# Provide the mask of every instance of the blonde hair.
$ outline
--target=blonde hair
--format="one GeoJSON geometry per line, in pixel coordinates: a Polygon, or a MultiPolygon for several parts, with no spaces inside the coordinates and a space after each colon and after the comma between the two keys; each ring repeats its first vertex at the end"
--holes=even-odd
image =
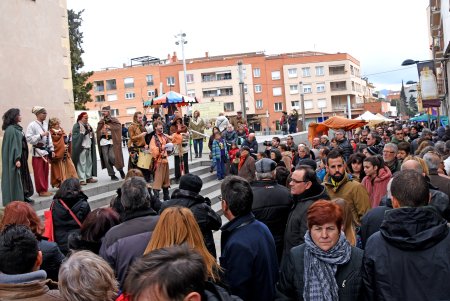
{"type": "Polygon", "coordinates": [[[403,160],[402,164],[403,164],[408,161],[411,160],[417,161],[421,166],[424,173],[428,176],[429,174],[429,169],[426,163],[422,158],[415,156],[409,155],[403,160]]]}
{"type": "Polygon", "coordinates": [[[60,120],[58,118],[54,117],[49,119],[49,125],[48,123],[49,128],[53,128],[55,125],[59,123],[60,125],[60,120]]]}
{"type": "Polygon", "coordinates": [[[197,251],[204,259],[207,269],[208,277],[212,278],[213,281],[219,281],[219,276],[220,268],[215,259],[208,251],[205,245],[203,236],[191,210],[184,207],[175,206],[167,208],[163,211],[153,232],[151,239],[144,252],[144,256],[154,250],[167,247],[186,244],[191,248],[197,251]]]}
{"type": "Polygon", "coordinates": [[[340,198],[336,198],[331,201],[339,206],[340,206],[343,212],[343,225],[344,229],[343,230],[348,241],[352,246],[356,246],[356,235],[355,224],[353,220],[353,214],[352,214],[350,206],[348,204],[344,199],[340,198]]]}

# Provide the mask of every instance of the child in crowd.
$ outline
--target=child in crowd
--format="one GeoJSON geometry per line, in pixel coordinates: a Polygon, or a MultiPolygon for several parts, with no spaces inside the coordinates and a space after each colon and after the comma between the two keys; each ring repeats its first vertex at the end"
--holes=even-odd
{"type": "Polygon", "coordinates": [[[235,175],[239,174],[238,173],[239,157],[239,149],[236,142],[234,142],[231,144],[231,148],[228,153],[230,161],[230,174],[235,175]]]}
{"type": "Polygon", "coordinates": [[[227,161],[228,157],[228,153],[226,144],[220,132],[216,133],[215,134],[215,138],[212,144],[212,159],[216,166],[217,170],[217,179],[220,180],[224,179],[225,175],[225,164],[227,161]]]}

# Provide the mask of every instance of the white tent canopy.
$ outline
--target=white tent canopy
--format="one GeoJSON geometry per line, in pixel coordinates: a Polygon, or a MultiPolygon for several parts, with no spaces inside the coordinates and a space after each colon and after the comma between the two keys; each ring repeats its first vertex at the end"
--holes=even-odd
{"type": "Polygon", "coordinates": [[[374,116],[377,116],[381,118],[384,118],[382,119],[386,122],[391,122],[396,120],[392,119],[391,119],[384,116],[379,113],[378,113],[374,116]]]}
{"type": "Polygon", "coordinates": [[[373,121],[378,121],[382,122],[386,120],[385,119],[382,115],[381,117],[370,112],[371,111],[367,111],[358,117],[354,119],[357,120],[363,120],[368,122],[373,121]]]}

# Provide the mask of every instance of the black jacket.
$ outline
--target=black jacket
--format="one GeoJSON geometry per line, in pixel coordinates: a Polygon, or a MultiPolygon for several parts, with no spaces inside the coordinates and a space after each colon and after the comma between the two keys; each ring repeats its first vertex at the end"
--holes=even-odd
{"type": "MultiPolygon", "coordinates": [[[[72,232],[79,233],[80,231],[80,227],[69,212],[61,203],[59,199],[54,199],[52,213],[54,232],[55,241],[58,245],[60,249],[63,254],[67,254],[69,250],[68,245],[68,237],[72,232]]],[[[68,206],[78,219],[81,224],[84,221],[91,210],[88,201],[87,202],[88,197],[81,191],[77,198],[63,198],[64,203],[68,206]]]]}
{"type": "Polygon", "coordinates": [[[450,237],[447,223],[432,206],[415,208],[405,207],[387,211],[379,232],[375,233],[368,239],[364,256],[363,279],[368,300],[448,300],[450,293],[448,282],[450,278],[450,237]]]}
{"type": "Polygon", "coordinates": [[[222,224],[221,218],[211,207],[211,202],[209,198],[205,198],[197,193],[186,190],[177,189],[172,193],[171,200],[167,201],[162,204],[160,214],[162,213],[164,209],[174,206],[180,206],[188,208],[191,210],[199,226],[204,238],[205,244],[209,252],[216,258],[216,252],[214,239],[212,231],[219,230],[222,224]]]}
{"type": "Polygon", "coordinates": [[[248,146],[250,149],[250,154],[256,154],[258,151],[258,142],[254,138],[253,141],[249,141],[248,139],[245,139],[242,145],[243,146],[248,146]]]}
{"type": "Polygon", "coordinates": [[[307,209],[316,201],[322,199],[328,200],[330,199],[324,186],[318,184],[312,186],[301,195],[294,195],[293,200],[293,204],[288,217],[285,234],[284,253],[283,251],[284,256],[288,256],[290,249],[304,243],[304,236],[308,229],[307,224],[307,209]]]}
{"type": "Polygon", "coordinates": [[[47,278],[51,279],[57,282],[58,280],[58,275],[60,266],[65,257],[61,252],[58,246],[55,242],[50,242],[46,240],[40,239],[38,245],[39,249],[42,253],[43,257],[43,261],[40,267],[41,270],[45,270],[47,274],[47,278]]]}
{"type": "Polygon", "coordinates": [[[71,233],[68,238],[68,245],[70,250],[76,250],[74,251],[83,250],[87,250],[92,252],[95,254],[99,254],[99,252],[101,245],[101,241],[96,242],[83,240],[80,234],[76,233],[71,233]]]}
{"type": "Polygon", "coordinates": [[[292,197],[288,188],[280,185],[274,180],[270,180],[268,181],[255,181],[251,184],[253,193],[253,198],[252,211],[256,218],[267,226],[272,234],[275,241],[277,252],[278,260],[280,263],[283,250],[286,224],[290,209],[292,205],[292,197]]]}
{"type": "MultiPolygon", "coordinates": [[[[292,248],[282,265],[281,270],[280,278],[276,288],[276,301],[293,300],[303,300],[304,280],[304,256],[305,244],[292,248]]],[[[363,255],[363,251],[355,247],[352,247],[350,261],[343,265],[338,265],[335,277],[337,284],[339,288],[338,293],[340,301],[350,301],[361,300],[362,296],[362,280],[361,276],[362,272],[363,255]]]]}
{"type": "Polygon", "coordinates": [[[343,138],[343,140],[339,141],[337,141],[338,145],[339,148],[343,150],[343,153],[345,161],[347,161],[351,154],[353,154],[353,149],[348,139],[347,138],[343,138]]]}
{"type": "MultiPolygon", "coordinates": [[[[123,206],[121,202],[121,188],[116,189],[117,195],[112,198],[110,203],[110,207],[114,209],[117,213],[119,213],[121,221],[125,220],[125,211],[123,206]]],[[[154,195],[151,188],[148,188],[150,198],[150,205],[153,210],[157,212],[159,212],[160,211],[162,202],[157,198],[154,195]]]]}
{"type": "Polygon", "coordinates": [[[211,282],[206,282],[205,285],[205,289],[203,294],[204,298],[202,296],[202,300],[209,301],[241,301],[243,300],[238,297],[233,295],[231,295],[223,288],[211,282]]]}
{"type": "Polygon", "coordinates": [[[136,257],[138,257],[142,255],[150,239],[152,231],[153,231],[159,219],[159,217],[153,209],[149,208],[132,213],[126,212],[124,222],[111,228],[106,234],[102,243],[99,254],[103,258],[109,263],[115,272],[120,284],[122,285],[125,278],[128,267],[136,257]]]}

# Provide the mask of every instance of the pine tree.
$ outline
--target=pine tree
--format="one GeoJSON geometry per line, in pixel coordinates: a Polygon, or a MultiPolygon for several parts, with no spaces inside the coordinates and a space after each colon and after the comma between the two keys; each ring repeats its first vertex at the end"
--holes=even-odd
{"type": "Polygon", "coordinates": [[[402,80],[402,85],[400,95],[400,99],[399,103],[400,109],[400,113],[405,116],[406,115],[408,114],[407,109],[408,108],[407,103],[407,99],[403,82],[402,80]]]}
{"type": "Polygon", "coordinates": [[[84,10],[77,12],[68,9],[69,36],[70,42],[71,66],[74,103],[75,110],[86,110],[85,103],[93,101],[89,92],[93,87],[92,83],[87,82],[88,78],[93,75],[93,71],[85,72],[79,70],[84,67],[84,63],[82,57],[81,57],[84,52],[82,48],[83,38],[83,34],[80,30],[82,20],[81,16],[84,10]]]}
{"type": "Polygon", "coordinates": [[[409,109],[411,113],[411,115],[414,115],[418,113],[418,108],[417,104],[416,97],[414,97],[411,93],[409,100],[409,109]]]}

